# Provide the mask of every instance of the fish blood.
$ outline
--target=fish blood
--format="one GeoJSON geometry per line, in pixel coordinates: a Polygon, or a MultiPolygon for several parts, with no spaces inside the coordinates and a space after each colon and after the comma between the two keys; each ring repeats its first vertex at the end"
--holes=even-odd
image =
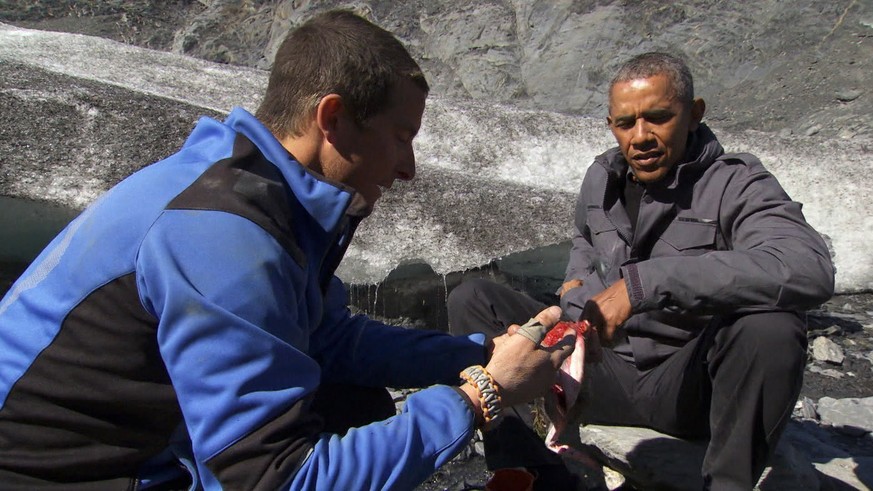
{"type": "Polygon", "coordinates": [[[542,342],[542,345],[546,347],[550,347],[556,344],[566,333],[568,329],[575,329],[577,337],[581,337],[585,335],[590,326],[589,322],[585,320],[573,322],[567,321],[559,322],[547,333],[542,342]]]}

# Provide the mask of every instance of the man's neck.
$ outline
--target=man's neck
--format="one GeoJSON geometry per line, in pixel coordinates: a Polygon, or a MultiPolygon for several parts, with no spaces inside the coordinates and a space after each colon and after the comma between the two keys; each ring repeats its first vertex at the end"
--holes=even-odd
{"type": "Polygon", "coordinates": [[[299,163],[310,170],[319,174],[323,174],[320,162],[320,139],[315,136],[311,130],[303,135],[290,135],[283,138],[277,138],[281,144],[293,157],[299,163]]]}

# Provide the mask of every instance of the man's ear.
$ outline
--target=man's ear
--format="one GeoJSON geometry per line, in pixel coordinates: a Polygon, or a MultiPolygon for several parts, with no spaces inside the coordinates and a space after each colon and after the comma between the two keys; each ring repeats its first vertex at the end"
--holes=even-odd
{"type": "Polygon", "coordinates": [[[701,98],[696,98],[692,101],[691,110],[691,120],[689,130],[694,132],[698,128],[699,124],[702,120],[705,113],[706,108],[705,101],[701,98]]]}
{"type": "Polygon", "coordinates": [[[331,93],[321,98],[315,112],[315,121],[318,128],[325,139],[333,145],[335,145],[338,139],[338,133],[343,125],[346,109],[341,95],[331,93]]]}

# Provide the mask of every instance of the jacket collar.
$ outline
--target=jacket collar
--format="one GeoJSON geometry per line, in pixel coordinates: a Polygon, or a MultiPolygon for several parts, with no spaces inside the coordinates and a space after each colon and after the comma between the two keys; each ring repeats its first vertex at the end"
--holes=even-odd
{"type": "Polygon", "coordinates": [[[658,184],[668,189],[675,189],[682,182],[685,175],[697,173],[710,166],[724,151],[714,134],[705,124],[701,123],[696,131],[689,135],[686,154],[682,162],[675,166],[673,170],[658,184]]]}
{"type": "MultiPolygon", "coordinates": [[[[653,184],[656,186],[674,190],[680,183],[686,174],[696,172],[708,166],[725,152],[712,131],[702,122],[695,131],[689,134],[685,155],[682,162],[674,166],[664,179],[653,184]]],[[[629,166],[618,147],[613,147],[603,154],[604,158],[601,163],[608,173],[617,178],[625,179],[629,166]]]]}
{"type": "Polygon", "coordinates": [[[360,204],[362,200],[353,189],[340,183],[333,182],[301,165],[281,144],[270,131],[246,110],[236,107],[231,112],[223,124],[245,136],[255,144],[269,161],[278,168],[294,194],[304,208],[326,232],[334,230],[343,220],[345,215],[363,216],[360,204]]]}

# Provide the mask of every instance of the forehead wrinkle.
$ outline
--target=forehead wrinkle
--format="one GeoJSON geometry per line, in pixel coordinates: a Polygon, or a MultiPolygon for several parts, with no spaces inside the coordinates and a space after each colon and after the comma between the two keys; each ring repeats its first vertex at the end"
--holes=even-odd
{"type": "Polygon", "coordinates": [[[612,94],[609,100],[609,105],[608,109],[611,117],[614,119],[631,118],[635,118],[639,115],[657,115],[667,113],[676,113],[672,105],[678,102],[682,109],[691,104],[685,104],[675,97],[669,97],[665,100],[660,101],[655,107],[648,108],[641,110],[637,109],[642,105],[648,105],[653,96],[649,95],[636,97],[634,101],[623,101],[620,105],[626,107],[621,109],[627,113],[613,116],[613,112],[617,110],[617,105],[612,94]],[[630,108],[624,109],[628,106],[633,106],[630,108]]]}
{"type": "Polygon", "coordinates": [[[663,79],[665,85],[663,94],[667,99],[684,104],[689,101],[684,101],[680,96],[677,88],[673,80],[665,73],[658,73],[645,77],[640,77],[623,80],[617,80],[610,86],[608,95],[610,107],[613,103],[614,95],[616,91],[620,86],[624,86],[623,90],[645,91],[654,84],[656,80],[663,79]]]}

